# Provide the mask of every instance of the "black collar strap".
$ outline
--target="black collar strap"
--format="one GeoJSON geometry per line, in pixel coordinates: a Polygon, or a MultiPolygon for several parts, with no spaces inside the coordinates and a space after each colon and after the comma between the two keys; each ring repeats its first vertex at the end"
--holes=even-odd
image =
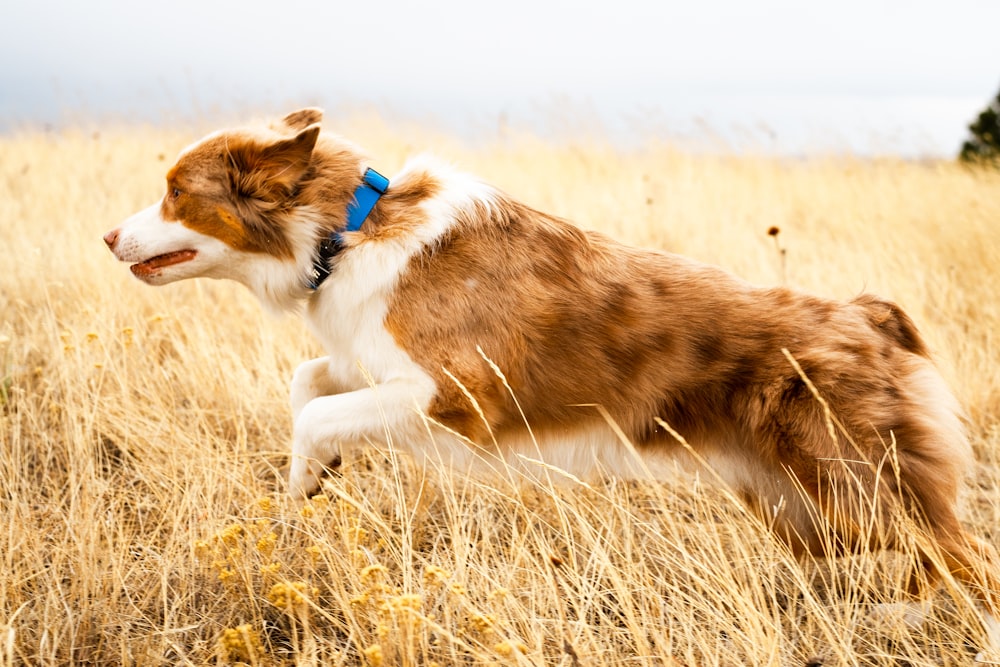
{"type": "MultiPolygon", "coordinates": [[[[386,191],[389,185],[388,179],[373,169],[367,168],[363,176],[363,180],[354,193],[353,199],[347,209],[347,225],[343,231],[358,232],[379,199],[386,191]]],[[[308,285],[310,289],[316,290],[331,273],[330,262],[343,248],[342,232],[334,232],[321,241],[317,249],[317,255],[313,261],[311,279],[308,285]]]]}

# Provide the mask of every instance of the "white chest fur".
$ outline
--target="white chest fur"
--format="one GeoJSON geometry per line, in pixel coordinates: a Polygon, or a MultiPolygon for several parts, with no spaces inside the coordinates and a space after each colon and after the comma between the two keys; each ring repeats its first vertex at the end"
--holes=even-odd
{"type": "Polygon", "coordinates": [[[377,384],[401,378],[421,379],[433,385],[431,378],[401,349],[385,326],[388,303],[408,256],[402,257],[401,249],[383,243],[360,246],[336,259],[337,264],[332,274],[312,298],[306,315],[307,323],[330,357],[330,374],[349,389],[357,389],[368,385],[365,373],[377,384]]]}

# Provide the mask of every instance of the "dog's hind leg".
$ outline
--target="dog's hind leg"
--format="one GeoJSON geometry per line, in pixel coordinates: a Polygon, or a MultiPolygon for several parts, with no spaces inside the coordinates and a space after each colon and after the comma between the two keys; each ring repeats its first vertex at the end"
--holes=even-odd
{"type": "Polygon", "coordinates": [[[961,531],[942,546],[945,556],[945,562],[952,576],[965,584],[979,601],[980,619],[986,631],[986,641],[976,659],[982,661],[987,659],[992,662],[1000,662],[1000,579],[997,575],[998,558],[996,550],[990,545],[967,533],[961,531]]]}
{"type": "MultiPolygon", "coordinates": [[[[818,555],[832,555],[870,549],[902,549],[909,540],[899,532],[915,526],[918,550],[914,555],[918,561],[907,588],[911,601],[877,607],[874,616],[898,618],[912,627],[920,626],[927,611],[931,591],[945,573],[969,590],[977,602],[987,634],[980,657],[1000,658],[1000,584],[997,574],[998,561],[993,548],[964,531],[957,516],[957,498],[962,468],[949,459],[950,447],[931,445],[939,439],[935,431],[916,421],[898,430],[908,436],[898,448],[887,449],[873,440],[861,446],[867,457],[831,452],[823,457],[802,448],[785,448],[782,464],[816,507],[828,529],[799,531],[808,552],[818,555]],[[877,456],[879,448],[885,449],[885,457],[877,456]],[[900,513],[910,519],[901,524],[900,513]]],[[[799,442],[823,442],[822,422],[818,418],[800,421],[799,442]]]]}
{"type": "Polygon", "coordinates": [[[915,573],[911,578],[910,589],[913,594],[920,595],[923,588],[938,582],[942,568],[969,590],[977,601],[981,621],[988,635],[977,660],[1000,661],[1000,579],[997,572],[1000,561],[995,548],[963,530],[957,517],[951,507],[926,509],[929,532],[934,543],[930,545],[922,564],[924,573],[915,573]]]}

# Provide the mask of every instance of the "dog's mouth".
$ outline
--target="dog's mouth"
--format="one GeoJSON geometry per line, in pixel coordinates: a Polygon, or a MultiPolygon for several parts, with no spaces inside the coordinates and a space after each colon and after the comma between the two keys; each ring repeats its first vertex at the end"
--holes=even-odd
{"type": "Polygon", "coordinates": [[[137,277],[142,278],[149,277],[154,275],[166,267],[192,260],[197,255],[197,251],[189,249],[182,250],[158,255],[144,261],[131,265],[129,270],[137,277]]]}

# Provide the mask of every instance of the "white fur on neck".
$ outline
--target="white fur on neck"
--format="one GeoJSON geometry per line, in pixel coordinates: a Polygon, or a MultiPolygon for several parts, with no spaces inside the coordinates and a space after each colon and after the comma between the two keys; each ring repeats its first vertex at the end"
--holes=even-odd
{"type": "Polygon", "coordinates": [[[313,291],[308,285],[312,278],[313,262],[317,251],[318,239],[322,237],[324,228],[322,214],[312,206],[302,206],[297,209],[288,221],[285,232],[292,249],[292,260],[263,255],[257,256],[240,267],[234,267],[234,278],[245,285],[256,296],[267,311],[276,314],[299,311],[303,302],[313,291]]]}

